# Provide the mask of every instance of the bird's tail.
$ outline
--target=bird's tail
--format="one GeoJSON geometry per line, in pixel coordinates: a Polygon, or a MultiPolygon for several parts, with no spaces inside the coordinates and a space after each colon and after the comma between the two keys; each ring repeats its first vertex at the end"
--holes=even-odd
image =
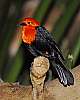
{"type": "Polygon", "coordinates": [[[53,61],[52,64],[56,71],[58,76],[59,81],[65,86],[69,85],[68,86],[75,84],[74,83],[74,78],[71,72],[65,67],[63,66],[65,65],[56,64],[55,62],[55,65],[53,61]]]}

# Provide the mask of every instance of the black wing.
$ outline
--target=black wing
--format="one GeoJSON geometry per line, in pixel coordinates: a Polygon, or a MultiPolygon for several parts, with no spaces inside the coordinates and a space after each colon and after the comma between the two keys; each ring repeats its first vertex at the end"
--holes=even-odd
{"type": "Polygon", "coordinates": [[[65,67],[63,63],[64,57],[62,55],[60,50],[58,46],[54,40],[49,32],[43,27],[37,27],[37,34],[38,36],[37,37],[40,42],[41,42],[41,39],[43,41],[44,39],[44,41],[49,47],[50,48],[54,51],[52,51],[52,56],[53,58],[54,59],[50,60],[52,64],[54,67],[52,68],[55,68],[59,79],[61,83],[65,86],[69,85],[73,85],[74,83],[74,78],[71,72],[65,67]]]}
{"type": "Polygon", "coordinates": [[[54,39],[51,35],[51,33],[47,32],[49,31],[45,29],[45,27],[40,26],[36,28],[37,30],[37,36],[38,34],[37,38],[39,41],[38,37],[43,40],[47,42],[46,43],[50,46],[54,48],[53,49],[57,52],[58,56],[60,56],[61,59],[64,60],[64,58],[59,48],[57,43],[56,43],[54,39]]]}

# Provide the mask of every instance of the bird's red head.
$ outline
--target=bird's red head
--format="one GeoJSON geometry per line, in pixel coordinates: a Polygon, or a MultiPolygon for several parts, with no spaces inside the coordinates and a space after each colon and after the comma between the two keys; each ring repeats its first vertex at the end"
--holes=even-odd
{"type": "Polygon", "coordinates": [[[36,20],[32,18],[24,18],[20,24],[22,27],[22,38],[23,42],[28,43],[26,44],[31,44],[35,39],[36,33],[36,29],[34,29],[38,26],[40,26],[40,23],[36,20]]]}

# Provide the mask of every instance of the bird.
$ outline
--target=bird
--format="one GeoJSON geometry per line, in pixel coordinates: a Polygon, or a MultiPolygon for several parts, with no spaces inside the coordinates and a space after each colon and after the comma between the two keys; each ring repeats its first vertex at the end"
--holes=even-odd
{"type": "Polygon", "coordinates": [[[40,24],[40,22],[33,18],[29,18],[30,17],[26,18],[23,18],[21,22],[20,23],[21,28],[22,26],[22,30],[21,35],[22,41],[25,45],[27,50],[34,56],[34,58],[39,56],[43,56],[48,58],[51,66],[51,69],[56,71],[57,78],[58,78],[60,83],[64,85],[62,86],[69,86],[74,84],[74,77],[73,75],[67,67],[65,67],[64,62],[65,60],[60,49],[58,45],[55,41],[54,37],[52,35],[45,27],[40,24]]]}

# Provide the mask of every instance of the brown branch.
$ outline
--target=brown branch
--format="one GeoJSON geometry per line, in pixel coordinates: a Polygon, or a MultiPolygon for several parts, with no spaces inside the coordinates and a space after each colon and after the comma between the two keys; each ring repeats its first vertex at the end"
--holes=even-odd
{"type": "Polygon", "coordinates": [[[33,64],[31,68],[30,74],[31,80],[33,87],[32,96],[33,100],[44,100],[44,82],[46,77],[46,73],[49,69],[49,60],[47,58],[39,56],[40,57],[35,58],[33,64]]]}
{"type": "MultiPolygon", "coordinates": [[[[73,86],[67,87],[65,87],[61,84],[59,82],[56,78],[55,80],[48,82],[46,82],[44,88],[44,100],[80,100],[80,66],[77,67],[72,70],[72,71],[75,78],[75,82],[73,86]]],[[[32,100],[32,86],[23,86],[13,83],[0,83],[0,100],[32,100]]]]}

